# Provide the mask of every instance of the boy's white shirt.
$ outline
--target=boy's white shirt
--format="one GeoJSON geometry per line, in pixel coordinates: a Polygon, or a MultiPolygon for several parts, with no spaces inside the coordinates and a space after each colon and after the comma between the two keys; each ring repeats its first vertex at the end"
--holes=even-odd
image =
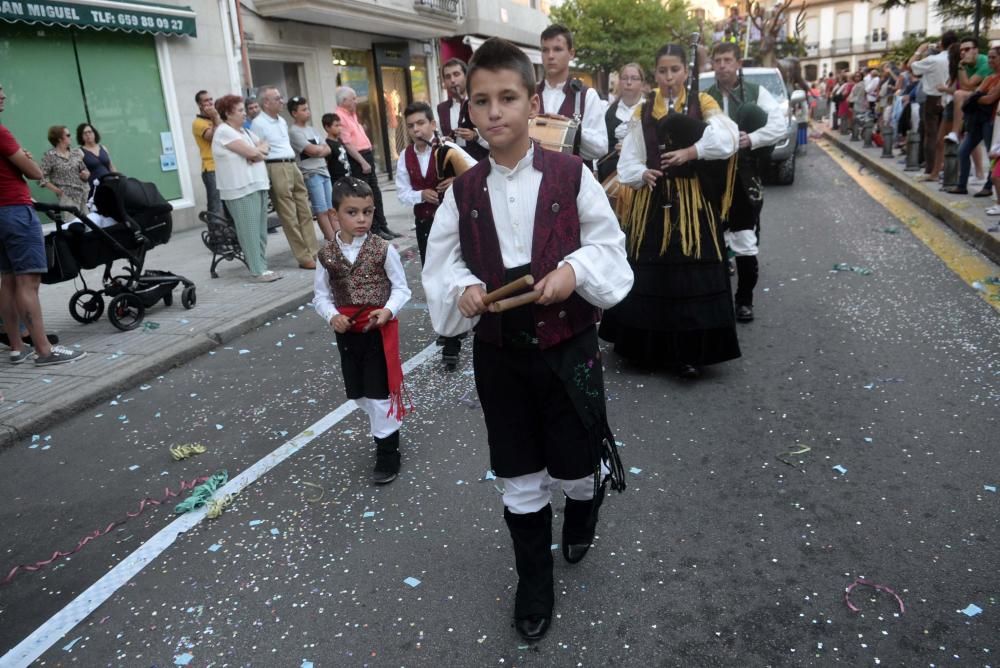
{"type": "MultiPolygon", "coordinates": [[[[397,197],[402,204],[412,207],[423,202],[421,192],[413,189],[411,181],[405,160],[405,149],[399,156],[395,173],[395,182],[397,190],[397,197]]],[[[416,148],[414,143],[415,151],[422,176],[426,176],[430,162],[431,150],[425,143],[423,151],[416,148]]],[[[469,169],[476,164],[476,160],[464,150],[456,144],[447,140],[442,143],[457,152],[469,169]]]]}
{"type": "MultiPolygon", "coordinates": [[[[411,291],[408,287],[406,277],[398,251],[393,245],[389,243],[384,267],[392,287],[390,295],[384,307],[390,310],[393,317],[397,316],[399,311],[411,297],[411,291]]],[[[317,262],[314,277],[314,296],[313,305],[317,313],[327,323],[339,313],[330,285],[328,272],[321,262],[317,262]]],[[[338,232],[335,238],[340,250],[351,264],[355,263],[362,246],[368,235],[354,238],[351,244],[343,243],[338,232]]]]}
{"type": "MultiPolygon", "coordinates": [[[[611,208],[603,188],[585,166],[581,166],[581,184],[576,203],[579,214],[581,247],[568,255],[559,264],[569,263],[575,272],[577,284],[576,293],[598,308],[609,308],[622,300],[632,287],[633,273],[626,256],[625,237],[611,208]]],[[[466,318],[458,311],[457,304],[466,287],[479,284],[485,289],[485,283],[471,272],[462,258],[459,235],[459,217],[453,187],[447,192],[436,214],[428,242],[422,280],[434,330],[442,336],[454,336],[473,329],[479,318],[466,318]]],[[[533,168],[534,145],[512,170],[499,165],[490,156],[491,170],[487,178],[487,185],[504,267],[508,269],[530,264],[535,214],[542,173],[533,168]]]]}

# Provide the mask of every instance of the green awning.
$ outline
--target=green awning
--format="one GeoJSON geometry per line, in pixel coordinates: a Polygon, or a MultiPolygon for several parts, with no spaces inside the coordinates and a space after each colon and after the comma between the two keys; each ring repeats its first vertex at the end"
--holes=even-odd
{"type": "Polygon", "coordinates": [[[0,0],[0,20],[12,23],[23,23],[152,34],[196,36],[196,14],[188,7],[175,6],[142,2],[110,0],[90,0],[86,2],[63,2],[48,0],[0,0]]]}

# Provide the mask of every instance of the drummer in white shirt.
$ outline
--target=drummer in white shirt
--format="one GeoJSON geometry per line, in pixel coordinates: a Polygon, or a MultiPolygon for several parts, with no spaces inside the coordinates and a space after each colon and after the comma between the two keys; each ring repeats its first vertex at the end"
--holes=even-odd
{"type": "Polygon", "coordinates": [[[541,48],[545,72],[544,80],[537,85],[540,102],[540,113],[561,116],[569,120],[579,113],[581,122],[573,152],[585,161],[597,160],[608,152],[608,141],[604,118],[606,106],[595,90],[587,86],[577,79],[571,79],[569,75],[569,64],[575,56],[572,34],[566,27],[554,23],[541,33],[541,48]],[[579,98],[579,110],[577,113],[577,98],[579,98]]]}

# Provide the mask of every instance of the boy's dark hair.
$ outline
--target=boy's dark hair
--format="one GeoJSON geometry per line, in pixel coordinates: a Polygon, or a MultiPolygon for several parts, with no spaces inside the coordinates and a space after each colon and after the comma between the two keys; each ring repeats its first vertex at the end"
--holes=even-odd
{"type": "Polygon", "coordinates": [[[544,41],[553,39],[562,36],[564,37],[569,50],[573,50],[573,36],[569,29],[563,25],[559,24],[553,24],[544,29],[540,36],[540,41],[544,42],[544,41]]]}
{"type": "Polygon", "coordinates": [[[947,50],[952,44],[958,42],[958,37],[955,31],[949,30],[944,33],[941,38],[941,45],[943,50],[947,50]]]}
{"type": "Polygon", "coordinates": [[[428,121],[434,122],[433,112],[430,106],[426,102],[416,101],[407,105],[403,112],[403,116],[404,120],[413,114],[424,113],[428,121]]]}
{"type": "Polygon", "coordinates": [[[330,127],[334,122],[340,122],[341,120],[339,116],[335,113],[324,113],[321,119],[321,123],[324,128],[330,127]]]}
{"type": "Polygon", "coordinates": [[[287,101],[287,107],[289,114],[294,114],[300,106],[308,104],[308,100],[302,96],[295,96],[287,101]]]}
{"type": "Polygon", "coordinates": [[[720,42],[713,47],[711,55],[713,59],[726,53],[731,53],[736,60],[741,60],[741,54],[738,44],[731,42],[720,42]]]}
{"type": "Polygon", "coordinates": [[[373,193],[371,187],[365,182],[352,176],[344,176],[336,181],[333,185],[332,190],[332,198],[334,209],[338,209],[346,197],[373,198],[373,193]]]}
{"type": "Polygon", "coordinates": [[[441,72],[443,77],[444,70],[450,67],[457,66],[461,68],[463,74],[468,74],[468,66],[466,62],[458,58],[452,58],[447,61],[441,66],[441,72]]]}
{"type": "Polygon", "coordinates": [[[470,60],[466,83],[467,92],[471,95],[473,79],[478,70],[484,70],[496,73],[501,70],[510,70],[519,74],[529,97],[537,92],[533,65],[527,55],[513,43],[498,37],[491,37],[477,49],[470,60]]]}
{"type": "Polygon", "coordinates": [[[195,95],[195,99],[196,105],[200,107],[201,101],[202,96],[209,94],[207,90],[199,90],[195,95]]]}

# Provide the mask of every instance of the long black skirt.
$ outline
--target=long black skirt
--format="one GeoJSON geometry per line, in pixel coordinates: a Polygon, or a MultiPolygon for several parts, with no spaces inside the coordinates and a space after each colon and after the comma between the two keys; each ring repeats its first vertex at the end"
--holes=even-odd
{"type": "Polygon", "coordinates": [[[730,279],[724,258],[725,246],[720,223],[712,224],[704,214],[700,222],[701,257],[689,257],[681,251],[680,235],[674,230],[665,253],[660,253],[663,237],[663,210],[658,194],[651,203],[644,237],[635,252],[630,252],[629,261],[635,276],[633,288],[621,303],[605,311],[599,331],[601,338],[614,344],[615,352],[638,365],[650,367],[685,365],[705,366],[737,358],[741,355],[737,337],[730,279]]]}

